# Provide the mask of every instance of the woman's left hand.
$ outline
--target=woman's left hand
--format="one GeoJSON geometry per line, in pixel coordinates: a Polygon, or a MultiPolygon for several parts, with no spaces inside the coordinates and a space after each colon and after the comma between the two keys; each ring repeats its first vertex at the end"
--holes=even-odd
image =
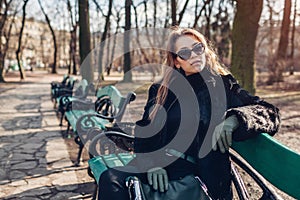
{"type": "Polygon", "coordinates": [[[216,127],[213,134],[212,140],[213,150],[216,151],[218,146],[221,152],[224,153],[225,153],[226,150],[228,150],[232,143],[232,133],[238,126],[239,125],[237,117],[234,115],[232,115],[224,120],[223,122],[216,126],[216,127]]]}

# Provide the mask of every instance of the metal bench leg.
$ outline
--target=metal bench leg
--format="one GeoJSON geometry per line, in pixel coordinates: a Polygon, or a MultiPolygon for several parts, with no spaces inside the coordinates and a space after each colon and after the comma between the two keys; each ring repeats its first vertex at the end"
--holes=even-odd
{"type": "Polygon", "coordinates": [[[237,157],[231,153],[230,156],[232,161],[244,170],[258,185],[262,190],[263,194],[261,198],[259,199],[277,200],[283,199],[278,195],[277,195],[275,191],[265,183],[265,181],[258,176],[256,172],[251,169],[241,160],[237,157]]]}
{"type": "Polygon", "coordinates": [[[94,185],[95,189],[94,190],[92,198],[92,200],[96,200],[97,199],[98,191],[98,186],[96,181],[95,180],[94,185]]]}
{"type": "Polygon", "coordinates": [[[64,134],[65,135],[63,136],[68,138],[70,129],[70,123],[68,121],[67,129],[64,134]]]}
{"type": "Polygon", "coordinates": [[[244,183],[241,177],[236,168],[233,164],[234,163],[231,163],[231,167],[232,179],[233,182],[237,191],[237,195],[238,194],[240,200],[248,200],[249,198],[249,194],[248,194],[244,183]]]}
{"type": "Polygon", "coordinates": [[[81,140],[79,136],[76,136],[75,138],[75,142],[79,145],[79,149],[77,157],[75,164],[75,166],[79,166],[80,164],[81,156],[84,146],[84,145],[81,140]]]}
{"type": "Polygon", "coordinates": [[[61,112],[60,122],[59,126],[62,126],[63,122],[64,115],[64,111],[61,112]]]}

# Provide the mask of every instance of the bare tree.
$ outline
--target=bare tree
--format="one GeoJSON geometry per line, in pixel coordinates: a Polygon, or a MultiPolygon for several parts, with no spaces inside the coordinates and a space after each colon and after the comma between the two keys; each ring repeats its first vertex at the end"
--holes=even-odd
{"type": "Polygon", "coordinates": [[[120,14],[120,10],[116,10],[116,21],[117,27],[116,25],[115,33],[113,37],[113,46],[111,52],[110,65],[109,63],[108,73],[108,75],[110,71],[114,62],[114,56],[116,44],[117,35],[119,31],[120,25],[121,16],[120,14]]]}
{"type": "Polygon", "coordinates": [[[211,36],[216,46],[219,58],[227,65],[229,64],[228,58],[229,56],[231,40],[231,35],[230,18],[230,14],[228,10],[228,7],[234,6],[230,4],[226,1],[222,0],[219,3],[218,8],[218,12],[214,15],[213,19],[215,19],[215,20],[211,25],[211,36]]]}
{"type": "Polygon", "coordinates": [[[185,14],[185,11],[189,2],[189,0],[186,0],[184,5],[182,9],[179,13],[179,18],[177,24],[178,22],[178,26],[180,24],[183,18],[184,12],[185,14]]]}
{"type": "Polygon", "coordinates": [[[166,0],[166,15],[164,24],[164,28],[167,28],[168,26],[169,18],[170,14],[170,10],[169,6],[170,8],[169,4],[169,0],[166,0]]]}
{"type": "Polygon", "coordinates": [[[263,4],[263,0],[250,0],[246,1],[237,1],[237,10],[234,18],[232,34],[232,62],[231,71],[237,78],[243,87],[251,93],[255,93],[255,82],[254,77],[255,69],[255,63],[254,59],[255,55],[255,46],[258,29],[259,25],[258,24],[261,15],[263,4]]]}
{"type": "Polygon", "coordinates": [[[130,70],[131,69],[131,65],[130,46],[130,38],[131,20],[131,10],[132,0],[125,0],[125,23],[124,42],[124,76],[123,81],[126,82],[132,82],[132,74],[130,70]]]}
{"type": "Polygon", "coordinates": [[[9,28],[7,32],[6,32],[5,28],[4,28],[8,18],[8,12],[11,7],[12,0],[6,1],[8,0],[1,0],[0,3],[0,14],[1,12],[0,21],[0,82],[5,82],[4,78],[4,74],[5,60],[6,55],[9,45],[9,41],[11,33],[12,24],[14,23],[14,19],[17,12],[17,8],[14,12],[12,16],[12,20],[11,20],[9,28]],[[5,37],[5,43],[3,40],[5,37]],[[1,45],[4,44],[3,46],[1,45]]]}
{"type": "Polygon", "coordinates": [[[212,9],[214,5],[214,1],[212,0],[207,0],[205,4],[206,5],[204,10],[204,14],[206,21],[205,35],[210,41],[211,39],[211,33],[210,35],[211,27],[210,29],[211,21],[212,9]]]}
{"type": "Polygon", "coordinates": [[[288,41],[289,33],[290,22],[291,4],[291,0],[285,0],[284,11],[283,18],[281,26],[280,38],[276,57],[274,62],[273,63],[273,70],[270,71],[269,78],[267,82],[269,84],[273,84],[271,83],[283,81],[283,72],[286,64],[287,54],[288,41]]]}
{"type": "Polygon", "coordinates": [[[21,81],[22,80],[24,80],[26,76],[22,65],[21,64],[21,58],[20,54],[21,54],[22,41],[23,31],[25,26],[26,12],[26,7],[29,0],[23,0],[24,2],[22,9],[23,12],[22,17],[22,24],[21,29],[19,35],[18,43],[18,47],[16,52],[16,56],[19,68],[20,74],[21,81]]]}
{"type": "Polygon", "coordinates": [[[44,15],[49,28],[50,29],[53,40],[54,49],[53,60],[52,70],[51,73],[57,73],[56,69],[57,59],[57,45],[56,36],[54,30],[52,26],[49,18],[42,5],[40,0],[38,0],[38,2],[40,6],[41,10],[44,15]]]}
{"type": "Polygon", "coordinates": [[[274,52],[273,54],[274,46],[274,21],[273,17],[274,13],[273,6],[274,8],[274,1],[267,0],[267,5],[269,13],[269,30],[266,35],[267,35],[269,39],[268,42],[269,47],[268,48],[268,67],[269,71],[270,71],[274,70],[272,69],[274,60],[274,52]]]}
{"type": "Polygon", "coordinates": [[[177,25],[177,5],[176,0],[171,0],[171,11],[172,25],[173,26],[177,25]]]}
{"type": "Polygon", "coordinates": [[[89,83],[93,83],[94,77],[94,73],[93,66],[91,62],[91,57],[87,55],[90,53],[91,49],[90,25],[89,20],[89,4],[88,0],[78,0],[79,2],[78,7],[79,5],[79,43],[80,53],[81,67],[80,67],[82,78],[86,79],[89,83]],[[83,61],[85,61],[85,65],[82,65],[83,61]]]}
{"type": "MultiPolygon", "coordinates": [[[[140,53],[143,55],[139,57],[141,59],[139,60],[143,60],[141,58],[143,57],[146,63],[150,63],[150,59],[149,59],[147,54],[140,41],[140,36],[138,20],[137,7],[142,4],[140,3],[141,4],[139,4],[135,6],[134,4],[132,5],[134,9],[135,17],[136,33],[136,41],[139,48],[140,53]]],[[[148,24],[147,6],[147,4],[146,6],[147,2],[145,1],[143,2],[142,3],[144,4],[145,18],[146,16],[145,21],[145,26],[149,25],[148,24]]],[[[148,39],[149,41],[149,38],[148,39]]]]}
{"type": "MultiPolygon", "coordinates": [[[[103,71],[103,57],[105,42],[107,35],[109,27],[110,19],[111,14],[112,16],[112,10],[113,0],[109,0],[108,11],[107,15],[105,15],[103,14],[106,19],[105,20],[105,24],[101,39],[101,43],[99,51],[98,64],[98,70],[99,78],[102,80],[104,80],[103,71]]],[[[94,0],[93,1],[96,5],[99,10],[101,10],[101,9],[98,3],[94,0]]]]}
{"type": "MultiPolygon", "coordinates": [[[[109,65],[110,61],[110,57],[111,51],[110,52],[111,44],[111,39],[109,39],[105,41],[106,49],[106,56],[105,65],[104,63],[105,70],[107,73],[108,76],[110,73],[109,67],[110,63],[109,65]]],[[[111,35],[111,25],[110,21],[109,21],[107,29],[107,37],[108,39],[111,35]]]]}
{"type": "Polygon", "coordinates": [[[199,5],[198,0],[196,0],[195,7],[195,17],[194,22],[192,27],[195,28],[197,27],[197,24],[202,14],[202,13],[205,9],[207,2],[208,1],[204,1],[204,4],[198,13],[199,5]]]}
{"type": "MultiPolygon", "coordinates": [[[[70,23],[71,27],[70,34],[70,50],[69,55],[70,53],[70,64],[68,67],[68,73],[71,74],[76,75],[77,73],[77,61],[76,57],[77,47],[77,30],[79,23],[77,16],[76,8],[76,4],[75,7],[75,12],[72,11],[72,6],[70,0],[67,0],[67,7],[70,17],[70,23]]],[[[77,1],[76,2],[77,4],[77,1]]]]}
{"type": "Polygon", "coordinates": [[[294,74],[294,57],[295,41],[295,37],[296,25],[297,9],[297,0],[295,0],[294,3],[293,19],[292,23],[291,42],[291,46],[290,55],[288,57],[289,62],[288,65],[289,71],[291,76],[292,75],[294,74]]]}
{"type": "Polygon", "coordinates": [[[291,5],[291,0],[285,0],[284,12],[281,29],[280,39],[278,48],[277,57],[279,59],[286,58],[286,54],[288,45],[288,39],[290,23],[291,5]]]}

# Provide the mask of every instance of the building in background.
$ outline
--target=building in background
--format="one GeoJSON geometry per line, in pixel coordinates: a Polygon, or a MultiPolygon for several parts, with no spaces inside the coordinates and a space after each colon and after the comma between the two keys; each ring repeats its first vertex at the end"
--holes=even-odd
{"type": "MultiPolygon", "coordinates": [[[[47,23],[42,21],[39,21],[33,18],[26,19],[22,40],[21,57],[22,63],[25,69],[29,67],[38,68],[47,68],[53,64],[54,46],[53,38],[50,30],[47,23]]],[[[70,33],[65,30],[55,30],[55,33],[57,45],[57,67],[65,67],[69,65],[70,61],[70,33]]],[[[13,23],[9,44],[9,48],[6,57],[5,66],[12,66],[17,64],[16,55],[16,51],[18,47],[18,43],[20,30],[22,25],[22,17],[16,17],[13,23]]],[[[7,28],[12,23],[12,18],[9,18],[6,24],[7,28]]]]}

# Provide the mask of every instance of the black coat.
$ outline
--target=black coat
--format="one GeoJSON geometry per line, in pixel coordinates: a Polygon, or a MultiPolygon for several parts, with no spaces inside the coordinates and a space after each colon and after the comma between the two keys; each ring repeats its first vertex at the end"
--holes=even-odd
{"type": "Polygon", "coordinates": [[[137,162],[139,167],[144,171],[157,166],[164,167],[167,171],[170,179],[179,179],[184,176],[192,173],[201,177],[215,198],[224,198],[230,194],[231,196],[230,179],[230,169],[229,154],[211,150],[212,144],[211,137],[215,127],[227,117],[233,114],[237,116],[239,122],[239,126],[233,133],[233,140],[238,141],[249,139],[260,133],[265,132],[274,135],[278,130],[280,122],[278,109],[272,105],[262,100],[258,96],[253,96],[239,86],[236,80],[230,75],[222,76],[212,74],[206,69],[199,73],[193,74],[185,77],[184,73],[174,73],[170,83],[168,95],[164,104],[159,110],[157,116],[152,120],[149,119],[149,114],[154,106],[160,84],[154,84],[149,88],[148,100],[144,110],[144,114],[142,119],[136,123],[134,148],[137,155],[137,162]],[[169,156],[165,152],[165,148],[172,148],[184,153],[197,159],[197,166],[182,159],[177,159],[169,156]]]}

